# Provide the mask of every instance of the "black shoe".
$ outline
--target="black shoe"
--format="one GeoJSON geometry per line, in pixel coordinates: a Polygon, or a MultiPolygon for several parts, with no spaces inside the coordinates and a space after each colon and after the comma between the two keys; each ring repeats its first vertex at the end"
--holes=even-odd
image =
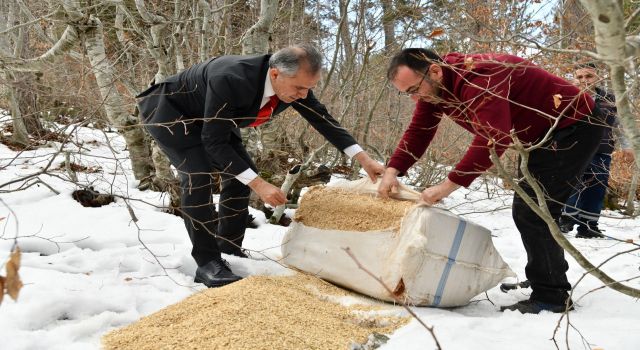
{"type": "Polygon", "coordinates": [[[575,223],[572,219],[567,216],[563,215],[562,215],[559,220],[558,225],[561,232],[566,234],[572,231],[575,223]]]}
{"type": "Polygon", "coordinates": [[[255,218],[253,215],[249,214],[248,213],[247,220],[247,228],[250,228],[255,229],[259,227],[259,225],[255,222],[255,218]]]}
{"type": "Polygon", "coordinates": [[[593,226],[588,228],[579,227],[578,231],[576,235],[576,238],[592,239],[593,238],[606,238],[606,237],[600,230],[597,226],[593,226]]]}
{"type": "Polygon", "coordinates": [[[233,273],[225,260],[221,259],[215,259],[204,265],[197,268],[194,280],[195,283],[202,283],[211,288],[220,287],[240,280],[242,277],[238,276],[233,273]]]}
{"type": "Polygon", "coordinates": [[[573,303],[572,301],[569,301],[569,306],[568,311],[566,305],[560,304],[556,304],[546,303],[538,301],[532,300],[524,300],[512,305],[500,307],[500,311],[505,311],[509,310],[514,311],[518,311],[524,314],[537,314],[543,311],[548,311],[554,313],[562,313],[574,310],[573,303]]]}

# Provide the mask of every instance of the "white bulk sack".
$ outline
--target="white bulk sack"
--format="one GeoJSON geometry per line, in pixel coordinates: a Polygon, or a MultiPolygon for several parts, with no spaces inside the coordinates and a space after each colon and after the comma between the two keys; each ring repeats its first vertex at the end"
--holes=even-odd
{"type": "MultiPolygon", "coordinates": [[[[437,208],[415,205],[403,218],[398,233],[391,230],[357,232],[314,228],[295,221],[291,224],[284,238],[282,247],[283,263],[350,289],[381,300],[394,301],[396,296],[408,304],[439,307],[448,307],[465,305],[475,296],[493,287],[506,277],[516,277],[493,246],[489,230],[453,214],[437,208]],[[385,285],[393,291],[393,295],[378,282],[359,267],[343,248],[348,248],[364,267],[382,280],[385,285]]],[[[376,194],[376,186],[366,178],[351,182],[343,182],[333,186],[361,193],[376,194]]],[[[399,196],[406,199],[416,199],[420,194],[403,186],[399,196]]]]}

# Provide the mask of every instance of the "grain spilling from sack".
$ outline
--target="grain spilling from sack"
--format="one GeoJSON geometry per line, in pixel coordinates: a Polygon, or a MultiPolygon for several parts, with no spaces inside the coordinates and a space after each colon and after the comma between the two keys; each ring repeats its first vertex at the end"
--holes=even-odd
{"type": "Polygon", "coordinates": [[[223,349],[227,350],[242,349],[346,349],[353,342],[360,344],[365,343],[369,335],[374,333],[389,334],[408,322],[408,318],[392,316],[372,316],[370,305],[354,305],[347,307],[331,301],[341,296],[346,296],[347,292],[317,278],[301,274],[293,276],[251,276],[240,281],[221,288],[208,289],[146,317],[131,325],[111,332],[103,337],[104,349],[223,349]]]}
{"type": "Polygon", "coordinates": [[[379,230],[398,230],[402,219],[410,208],[414,206],[415,202],[390,199],[383,199],[365,194],[327,187],[313,187],[303,196],[299,207],[293,219],[307,226],[323,229],[361,232],[379,230]]]}

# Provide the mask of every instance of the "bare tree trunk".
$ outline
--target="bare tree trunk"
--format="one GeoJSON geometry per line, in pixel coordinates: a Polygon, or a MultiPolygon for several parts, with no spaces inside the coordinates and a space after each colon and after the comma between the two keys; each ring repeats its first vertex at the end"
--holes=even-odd
{"type": "Polygon", "coordinates": [[[295,4],[295,0],[290,0],[291,2],[289,13],[289,23],[288,34],[287,36],[289,45],[293,45],[295,43],[294,34],[294,25],[295,21],[293,20],[297,17],[295,17],[295,8],[296,10],[295,4]]]}
{"type": "Polygon", "coordinates": [[[181,43],[185,42],[184,38],[185,38],[184,28],[187,28],[183,24],[179,23],[181,16],[181,2],[176,1],[174,5],[174,14],[173,18],[176,23],[178,23],[173,30],[171,34],[171,50],[170,51],[175,60],[175,71],[179,72],[185,69],[184,59],[182,53],[181,47],[181,43]]]}
{"type": "MultiPolygon", "coordinates": [[[[241,40],[242,46],[242,52],[245,55],[258,54],[267,54],[271,38],[270,28],[275,18],[278,4],[278,0],[261,0],[260,16],[258,21],[245,33],[241,40]]],[[[260,156],[259,139],[263,145],[263,149],[276,149],[280,147],[277,126],[272,123],[267,123],[260,128],[260,130],[247,128],[242,129],[242,137],[248,152],[257,160],[260,156]]]]}
{"type": "Polygon", "coordinates": [[[345,55],[345,59],[348,63],[354,57],[354,53],[353,46],[351,40],[351,35],[350,31],[348,11],[349,11],[350,0],[339,0],[339,10],[340,20],[338,29],[345,55]]]}
{"type": "Polygon", "coordinates": [[[230,18],[230,14],[225,17],[224,26],[224,50],[224,54],[230,54],[233,50],[233,43],[231,39],[231,36],[233,32],[233,27],[232,22],[230,18]]]}
{"type": "MultiPolygon", "coordinates": [[[[116,6],[116,11],[114,23],[116,31],[116,37],[121,46],[124,53],[123,59],[128,67],[132,67],[134,64],[133,56],[131,51],[135,48],[134,44],[127,39],[124,32],[124,26],[125,14],[123,11],[121,6],[116,6]]],[[[134,70],[129,70],[129,74],[128,79],[123,79],[123,82],[127,88],[128,92],[132,95],[136,95],[138,91],[135,87],[136,76],[134,70]]]]}
{"type": "MultiPolygon", "coordinates": [[[[13,142],[23,145],[27,145],[30,142],[28,137],[30,134],[36,137],[42,135],[44,131],[37,112],[36,97],[33,86],[33,74],[5,69],[2,75],[6,83],[6,88],[4,93],[7,97],[12,118],[12,122],[13,132],[11,137],[13,142]]],[[[21,25],[24,18],[23,12],[19,7],[18,2],[10,2],[7,9],[3,3],[0,7],[0,19],[4,24],[0,29],[5,29],[14,28],[11,32],[6,35],[11,39],[0,41],[0,51],[3,55],[20,60],[24,57],[25,48],[28,44],[28,33],[27,28],[21,25]],[[9,41],[13,41],[13,48],[11,48],[9,41]]]]}
{"type": "MultiPolygon", "coordinates": [[[[34,85],[34,73],[26,73],[18,72],[13,75],[13,81],[15,85],[14,95],[17,100],[17,108],[21,108],[21,118],[28,134],[33,135],[39,138],[45,131],[40,120],[40,115],[37,104],[37,93],[34,85]]],[[[18,34],[15,39],[15,43],[13,57],[20,59],[24,58],[25,48],[28,46],[29,40],[27,28],[21,26],[18,30],[18,34]]],[[[21,15],[16,18],[16,24],[22,22],[23,16],[21,15]]]]}
{"type": "MultiPolygon", "coordinates": [[[[339,5],[340,13],[340,21],[338,24],[338,34],[335,38],[335,45],[333,55],[330,66],[322,87],[319,97],[322,98],[330,85],[334,73],[338,67],[338,58],[340,50],[340,45],[342,40],[345,36],[350,38],[348,31],[349,31],[348,17],[346,14],[349,2],[349,0],[345,3],[341,0],[339,5]]],[[[350,40],[349,43],[344,45],[345,51],[349,50],[349,53],[345,53],[345,56],[352,57],[353,52],[350,40]]]]}
{"type": "MultiPolygon", "coordinates": [[[[158,66],[154,79],[156,83],[164,80],[170,73],[170,57],[164,43],[167,22],[165,18],[154,14],[147,10],[146,6],[143,0],[135,0],[136,8],[145,23],[149,25],[150,36],[141,28],[137,27],[135,18],[131,15],[123,4],[118,5],[121,11],[127,15],[135,29],[145,40],[147,49],[156,62],[158,66]]],[[[170,167],[170,163],[164,154],[155,143],[149,142],[149,138],[146,138],[142,128],[137,125],[135,134],[132,134],[132,142],[147,154],[146,166],[154,171],[148,170],[148,176],[145,176],[146,181],[140,184],[140,189],[146,189],[150,187],[154,189],[163,191],[171,188],[171,184],[175,184],[175,177],[172,172],[170,167]]],[[[176,191],[169,190],[172,203],[176,204],[180,201],[176,196],[176,191]]],[[[174,7],[174,14],[178,11],[174,7]]]]}
{"type": "MultiPolygon", "coordinates": [[[[17,95],[14,87],[8,84],[7,83],[6,90],[6,94],[9,101],[10,109],[13,131],[11,138],[13,142],[20,144],[24,146],[28,145],[29,143],[28,133],[16,95],[17,95]]],[[[14,81],[13,75],[7,72],[5,72],[4,76],[6,81],[9,82],[14,81]]]]}
{"type": "MultiPolygon", "coordinates": [[[[3,92],[9,102],[13,131],[11,138],[13,142],[26,146],[29,142],[27,129],[21,112],[16,90],[12,84],[15,80],[14,75],[10,70],[3,69],[3,78],[6,83],[3,92]]],[[[15,3],[7,4],[3,3],[0,9],[0,29],[7,29],[16,23],[16,8],[15,3]]],[[[14,55],[16,50],[11,50],[10,43],[6,40],[4,36],[0,36],[0,53],[5,56],[14,55]]],[[[18,39],[20,34],[13,37],[16,46],[22,41],[18,39]]],[[[18,29],[22,33],[22,28],[18,29]]]]}
{"type": "Polygon", "coordinates": [[[143,0],[135,0],[136,7],[140,15],[143,19],[150,27],[151,41],[145,40],[150,53],[155,60],[158,66],[158,70],[155,76],[155,82],[162,82],[170,73],[170,60],[164,42],[166,32],[167,20],[162,16],[154,14],[148,11],[143,0]]]}
{"type": "Polygon", "coordinates": [[[198,3],[200,5],[203,16],[202,15],[202,20],[200,32],[200,44],[199,53],[200,61],[205,61],[209,55],[209,47],[208,43],[211,36],[211,26],[210,26],[212,11],[211,7],[206,0],[199,0],[198,3]]]}
{"type": "Polygon", "coordinates": [[[625,53],[627,57],[640,57],[640,35],[636,35],[634,36],[629,36],[626,38],[625,53]]]}
{"type": "Polygon", "coordinates": [[[385,52],[388,54],[394,52],[397,46],[395,36],[395,26],[396,18],[395,13],[393,9],[393,4],[392,0],[381,0],[382,8],[383,11],[382,20],[385,42],[385,52]]]}
{"type": "Polygon", "coordinates": [[[222,7],[222,11],[217,11],[214,15],[214,25],[213,34],[215,38],[211,48],[210,55],[215,56],[221,55],[225,53],[225,46],[228,40],[225,35],[229,14],[229,8],[231,7],[230,0],[217,0],[216,2],[219,8],[222,7]]]}
{"type": "Polygon", "coordinates": [[[106,55],[103,37],[103,29],[102,24],[98,18],[90,16],[89,21],[90,28],[82,35],[85,42],[87,54],[91,63],[91,67],[97,82],[107,117],[114,127],[118,129],[125,139],[130,155],[135,178],[140,180],[149,176],[152,168],[150,161],[150,151],[145,141],[145,137],[142,129],[139,125],[138,120],[126,111],[127,104],[117,91],[115,74],[110,61],[106,55]]]}
{"type": "MultiPolygon", "coordinates": [[[[625,24],[623,12],[619,2],[614,0],[580,0],[587,10],[593,22],[595,29],[595,38],[597,51],[601,58],[610,68],[612,88],[616,98],[617,115],[627,136],[632,143],[636,160],[640,158],[640,132],[636,124],[625,82],[626,48],[631,54],[635,50],[628,50],[625,38],[625,24]]],[[[630,48],[634,43],[631,37],[630,48]]]]}
{"type": "Polygon", "coordinates": [[[269,51],[269,43],[272,41],[271,36],[271,26],[275,18],[278,7],[278,0],[260,0],[260,16],[258,20],[244,35],[241,41],[242,43],[242,52],[244,55],[259,54],[263,54],[269,51]]]}
{"type": "Polygon", "coordinates": [[[625,210],[625,214],[631,216],[635,215],[635,206],[634,204],[636,197],[638,186],[638,180],[639,175],[637,167],[634,167],[632,177],[627,195],[625,210]]]}

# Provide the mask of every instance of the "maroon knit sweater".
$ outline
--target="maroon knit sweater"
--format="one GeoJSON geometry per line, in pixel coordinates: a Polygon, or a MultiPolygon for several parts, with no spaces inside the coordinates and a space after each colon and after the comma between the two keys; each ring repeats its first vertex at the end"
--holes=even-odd
{"type": "Polygon", "coordinates": [[[451,53],[444,56],[442,89],[439,96],[445,101],[437,104],[421,101],[417,102],[412,119],[388,164],[403,174],[423,155],[433,138],[442,117],[447,116],[474,135],[473,140],[466,153],[447,177],[454,183],[467,187],[477,177],[491,166],[489,147],[494,147],[500,156],[512,140],[510,134],[512,129],[522,143],[532,143],[541,140],[554,123],[555,119],[560,119],[555,129],[561,129],[590,114],[594,106],[592,98],[567,81],[550,73],[519,57],[502,54],[479,54],[467,55],[451,53]]]}

